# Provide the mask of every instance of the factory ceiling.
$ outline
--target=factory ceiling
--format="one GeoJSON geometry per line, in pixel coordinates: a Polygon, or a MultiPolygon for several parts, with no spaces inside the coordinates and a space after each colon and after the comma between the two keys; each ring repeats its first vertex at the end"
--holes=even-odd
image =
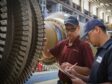
{"type": "Polygon", "coordinates": [[[101,9],[107,14],[112,17],[112,0],[89,0],[90,2],[95,4],[97,7],[97,8],[101,9]]]}

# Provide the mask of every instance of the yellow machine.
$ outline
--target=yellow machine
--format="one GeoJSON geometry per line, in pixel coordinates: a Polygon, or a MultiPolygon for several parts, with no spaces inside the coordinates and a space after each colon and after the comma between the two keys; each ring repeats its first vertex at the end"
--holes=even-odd
{"type": "MultiPolygon", "coordinates": [[[[49,49],[55,46],[57,42],[58,42],[66,38],[66,36],[65,27],[63,23],[64,23],[64,16],[65,18],[64,13],[58,12],[59,13],[54,13],[49,16],[46,18],[45,18],[44,22],[45,26],[44,24],[45,30],[45,35],[47,39],[48,43],[47,46],[49,49]]],[[[48,59],[44,60],[44,63],[49,64],[54,63],[56,61],[54,57],[52,58],[51,58],[47,60],[48,59]]]]}

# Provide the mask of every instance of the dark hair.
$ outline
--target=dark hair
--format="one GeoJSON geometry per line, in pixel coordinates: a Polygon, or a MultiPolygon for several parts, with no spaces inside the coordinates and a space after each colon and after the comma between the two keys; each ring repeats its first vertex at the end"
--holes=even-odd
{"type": "Polygon", "coordinates": [[[109,37],[112,38],[112,35],[109,37]]]}

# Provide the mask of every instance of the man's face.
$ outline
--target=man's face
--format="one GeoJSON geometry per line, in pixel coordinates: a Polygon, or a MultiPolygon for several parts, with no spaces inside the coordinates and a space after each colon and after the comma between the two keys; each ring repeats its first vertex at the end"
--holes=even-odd
{"type": "Polygon", "coordinates": [[[98,30],[96,28],[92,29],[92,30],[88,32],[86,40],[87,39],[94,47],[98,47],[99,46],[98,42],[99,44],[98,40],[99,42],[99,37],[98,30]]]}
{"type": "Polygon", "coordinates": [[[79,37],[79,27],[78,29],[79,26],[74,25],[76,26],[74,26],[70,24],[66,24],[65,26],[67,35],[67,39],[71,41],[73,41],[78,35],[79,37]]]}

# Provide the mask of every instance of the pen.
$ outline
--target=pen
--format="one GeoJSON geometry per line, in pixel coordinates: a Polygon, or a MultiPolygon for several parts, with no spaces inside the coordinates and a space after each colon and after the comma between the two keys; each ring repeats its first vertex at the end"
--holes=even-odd
{"type": "Polygon", "coordinates": [[[71,69],[77,65],[79,63],[76,63],[73,65],[68,69],[71,69]]]}

